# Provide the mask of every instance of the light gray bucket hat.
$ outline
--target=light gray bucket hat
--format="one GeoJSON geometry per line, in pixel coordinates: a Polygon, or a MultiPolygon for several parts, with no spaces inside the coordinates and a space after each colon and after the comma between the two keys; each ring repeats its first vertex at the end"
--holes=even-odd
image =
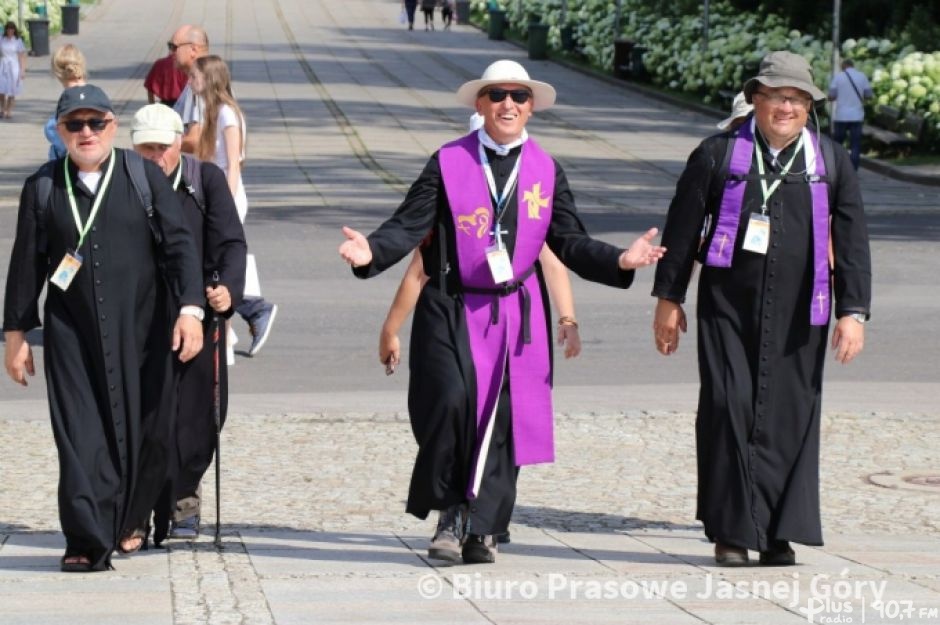
{"type": "Polygon", "coordinates": [[[802,90],[810,95],[814,101],[821,101],[826,99],[825,94],[814,84],[811,67],[804,57],[788,51],[776,51],[768,54],[761,61],[757,75],[745,82],[743,89],[747,102],[751,102],[753,93],[759,83],[771,88],[790,87],[802,90]]]}

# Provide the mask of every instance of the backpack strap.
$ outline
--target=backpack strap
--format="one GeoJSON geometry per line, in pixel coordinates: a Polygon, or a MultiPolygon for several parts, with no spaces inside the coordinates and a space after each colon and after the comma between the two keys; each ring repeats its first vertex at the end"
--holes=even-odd
{"type": "Polygon", "coordinates": [[[144,159],[138,153],[131,150],[123,150],[125,167],[136,194],[143,205],[147,216],[149,226],[155,242],[158,246],[162,244],[163,238],[159,226],[154,219],[154,212],[151,187],[144,167],[144,159]]]}
{"type": "Polygon", "coordinates": [[[44,254],[47,250],[48,245],[47,228],[47,221],[50,210],[53,184],[54,166],[59,161],[53,160],[49,160],[42,165],[38,171],[38,175],[36,191],[36,221],[38,229],[37,252],[44,254]]]}
{"type": "Polygon", "coordinates": [[[192,197],[200,211],[205,215],[206,210],[204,190],[202,182],[201,169],[202,162],[185,154],[181,155],[183,164],[183,175],[185,179],[187,193],[192,197]]]}

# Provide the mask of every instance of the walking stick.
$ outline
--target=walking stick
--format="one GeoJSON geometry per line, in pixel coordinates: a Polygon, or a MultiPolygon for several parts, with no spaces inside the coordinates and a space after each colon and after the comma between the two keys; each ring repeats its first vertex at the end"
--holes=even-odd
{"type": "MultiPolygon", "coordinates": [[[[221,399],[220,376],[220,349],[221,325],[219,313],[213,310],[213,327],[212,331],[213,351],[213,409],[215,425],[215,480],[216,514],[214,545],[217,550],[222,548],[220,532],[220,504],[221,500],[220,491],[221,480],[220,459],[221,431],[221,399]]],[[[212,288],[214,289],[218,287],[220,277],[218,271],[214,271],[212,277],[212,288]]]]}

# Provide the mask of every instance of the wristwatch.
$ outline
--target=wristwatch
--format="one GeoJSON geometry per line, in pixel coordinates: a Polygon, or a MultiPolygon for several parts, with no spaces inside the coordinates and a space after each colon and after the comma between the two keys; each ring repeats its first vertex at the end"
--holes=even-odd
{"type": "Polygon", "coordinates": [[[860,323],[863,324],[867,322],[868,318],[864,313],[850,313],[848,316],[854,319],[860,323]]]}
{"type": "Polygon", "coordinates": [[[198,306],[192,305],[186,305],[182,307],[181,306],[180,315],[190,315],[194,317],[200,321],[203,321],[205,316],[205,312],[203,308],[198,306]]]}

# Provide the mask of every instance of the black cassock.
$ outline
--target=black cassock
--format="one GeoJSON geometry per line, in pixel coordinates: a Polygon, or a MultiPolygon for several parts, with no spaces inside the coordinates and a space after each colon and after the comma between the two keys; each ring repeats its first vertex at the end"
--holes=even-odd
{"type": "MultiPolygon", "coordinates": [[[[178,498],[194,493],[213,458],[215,446],[215,427],[213,397],[214,356],[213,335],[214,312],[203,295],[200,303],[206,313],[203,323],[204,349],[186,364],[174,359],[175,391],[167,399],[166,410],[168,418],[154,421],[163,429],[149,437],[150,444],[141,454],[141,477],[126,525],[126,529],[143,528],[154,510],[154,539],[158,544],[166,537],[171,514],[178,498]]],[[[193,236],[197,256],[202,266],[201,284],[210,285],[214,272],[218,272],[220,284],[229,288],[233,307],[221,315],[219,336],[220,414],[223,424],[227,410],[227,380],[225,319],[231,317],[243,294],[247,247],[243,230],[224,172],[214,164],[204,162],[200,164],[203,207],[187,189],[191,182],[186,177],[185,168],[176,192],[187,227],[193,236]]],[[[183,165],[183,160],[167,178],[172,182],[183,165]]]]}
{"type": "MultiPolygon", "coordinates": [[[[765,551],[773,540],[787,540],[810,545],[822,545],[818,474],[822,375],[826,354],[828,326],[810,326],[810,306],[813,275],[812,203],[805,173],[805,151],[796,156],[791,172],[767,202],[771,226],[769,251],[764,255],[740,249],[750,214],[761,209],[761,184],[754,178],[747,183],[731,268],[702,266],[698,289],[698,356],[701,385],[696,426],[698,473],[698,517],[709,539],[732,546],[765,551]]],[[[713,225],[725,182],[720,173],[730,136],[724,133],[705,140],[691,155],[670,206],[662,244],[669,250],[657,268],[653,295],[678,302],[684,299],[694,260],[703,261],[708,241],[697,250],[706,213],[713,225]]],[[[829,172],[830,190],[831,240],[835,263],[832,281],[836,316],[869,312],[871,272],[867,229],[856,174],[845,151],[822,137],[832,150],[836,173],[829,172]]],[[[768,173],[781,171],[780,162],[788,163],[796,145],[791,143],[774,161],[758,137],[768,173]]],[[[758,176],[756,161],[752,161],[751,178],[758,176]]]]}
{"type": "MultiPolygon", "coordinates": [[[[43,319],[44,361],[52,425],[60,462],[59,499],[60,520],[70,553],[89,555],[94,569],[108,568],[138,482],[139,455],[151,432],[164,429],[154,422],[163,418],[160,409],[171,390],[171,330],[181,305],[200,305],[204,299],[193,241],[184,224],[180,206],[162,171],[152,163],[143,163],[153,196],[154,216],[151,224],[125,170],[123,150],[116,150],[113,176],[95,221],[80,250],[84,263],[66,292],[53,285],[48,286],[43,319]],[[158,249],[150,225],[156,225],[164,240],[158,249]]],[[[61,159],[55,163],[51,200],[43,224],[37,223],[36,175],[27,180],[21,196],[16,235],[8,276],[4,312],[4,330],[27,331],[40,325],[37,302],[44,284],[67,252],[78,243],[78,234],[66,193],[61,159]]],[[[81,183],[74,165],[69,165],[79,215],[86,222],[95,195],[81,183]]]]}
{"type": "MultiPolygon", "coordinates": [[[[476,384],[465,319],[452,215],[446,197],[437,153],[434,154],[394,215],[367,238],[373,254],[372,264],[353,270],[358,277],[371,277],[400,261],[431,231],[431,242],[422,249],[425,271],[430,279],[421,292],[414,312],[410,348],[409,412],[418,450],[409,491],[407,511],[422,519],[429,513],[465,501],[476,439],[476,384]],[[441,231],[446,242],[442,268],[441,231]]],[[[582,278],[625,289],[632,283],[633,271],[621,271],[617,265],[621,249],[591,238],[581,224],[565,174],[557,162],[552,217],[546,241],[558,258],[582,278]]],[[[511,419],[508,382],[502,389],[479,496],[470,503],[470,531],[479,535],[505,532],[514,505],[516,468],[512,446],[511,419]]],[[[497,189],[501,193],[521,150],[517,147],[502,157],[487,149],[497,189]]],[[[513,192],[502,224],[509,233],[503,238],[511,255],[514,248],[518,200],[513,192]]],[[[480,170],[467,175],[483,175],[480,170]]]]}

